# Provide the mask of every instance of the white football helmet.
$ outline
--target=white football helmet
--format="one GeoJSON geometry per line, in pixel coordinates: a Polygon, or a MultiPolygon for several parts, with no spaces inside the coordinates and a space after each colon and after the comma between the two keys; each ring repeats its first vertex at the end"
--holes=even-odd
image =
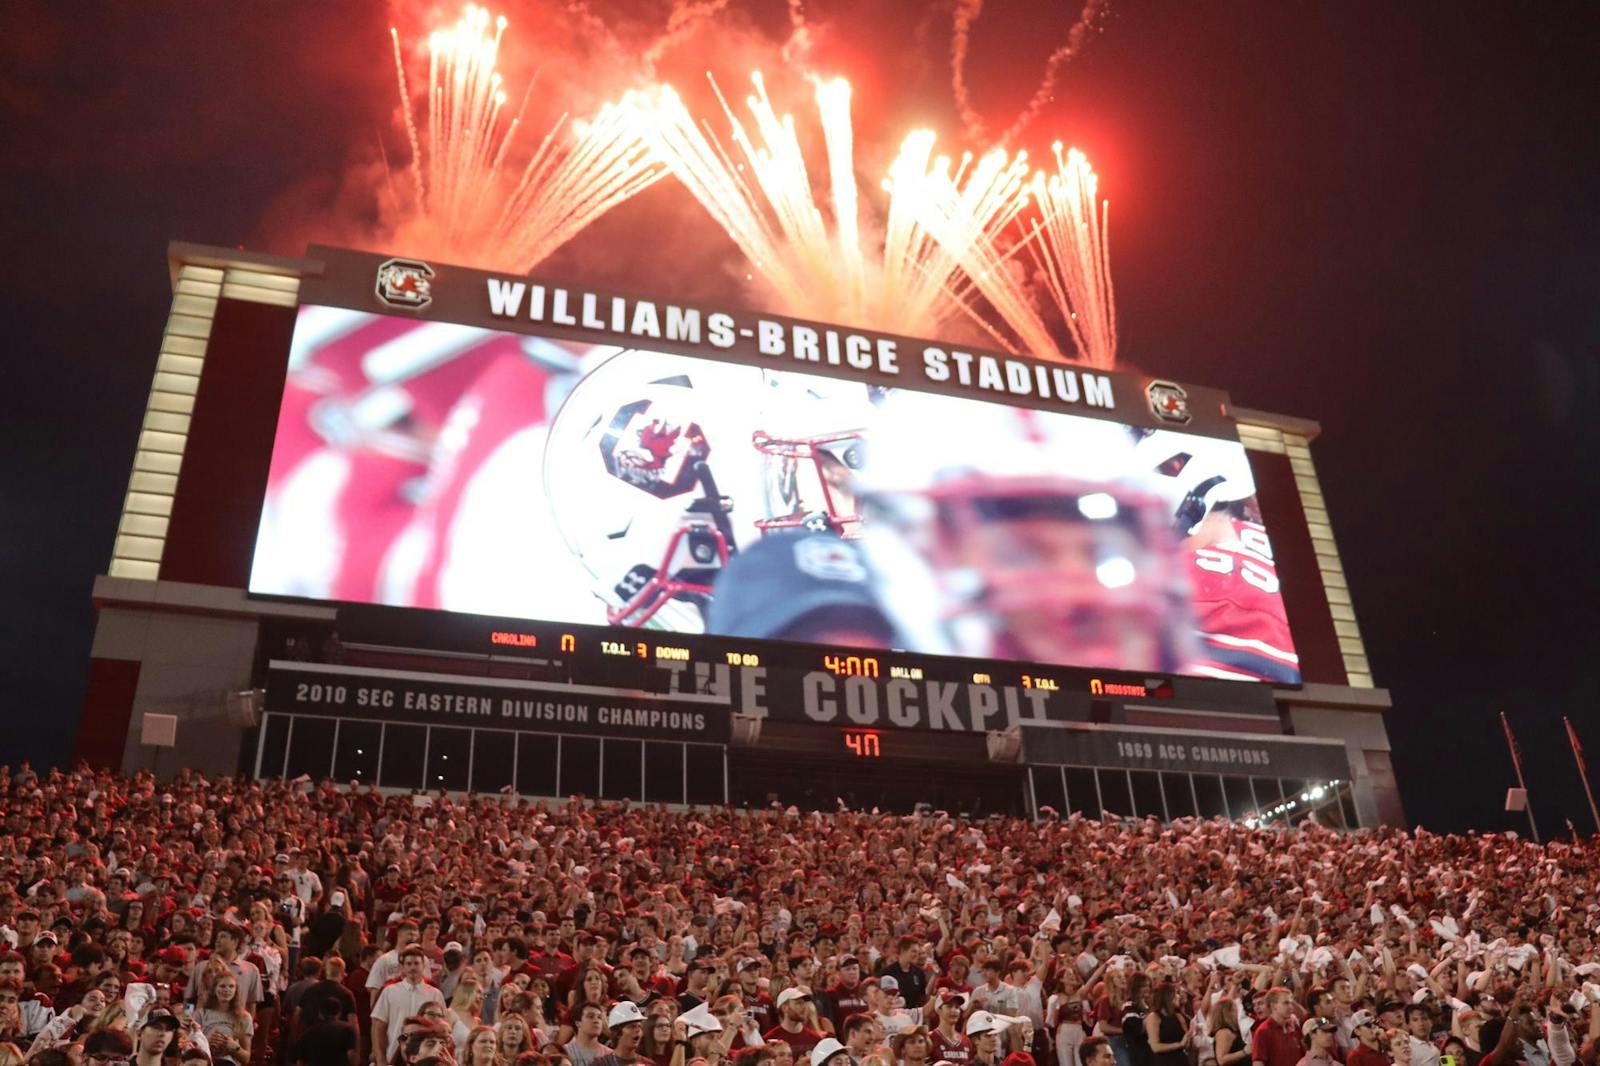
{"type": "Polygon", "coordinates": [[[1244,447],[1239,442],[1165,430],[1155,430],[1142,434],[1135,446],[1135,465],[1140,472],[1140,485],[1163,500],[1179,536],[1190,535],[1211,511],[1219,505],[1249,499],[1257,493],[1254,479],[1244,447]]]}
{"type": "Polygon", "coordinates": [[[858,521],[846,473],[860,456],[861,421],[871,413],[865,386],[675,355],[629,349],[607,360],[577,382],[553,421],[545,456],[545,483],[554,522],[569,549],[589,573],[610,624],[701,633],[716,578],[733,554],[769,530],[805,528],[850,532],[858,521]]]}

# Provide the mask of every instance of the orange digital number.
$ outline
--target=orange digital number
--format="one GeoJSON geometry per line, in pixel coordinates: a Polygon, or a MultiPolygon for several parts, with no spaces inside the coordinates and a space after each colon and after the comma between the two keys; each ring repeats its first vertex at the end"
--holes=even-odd
{"type": "Polygon", "coordinates": [[[876,678],[880,676],[879,662],[876,658],[856,656],[842,656],[827,654],[823,657],[824,668],[837,676],[859,676],[876,678]]]}
{"type": "Polygon", "coordinates": [[[845,746],[858,757],[881,757],[880,739],[876,733],[855,731],[848,731],[844,734],[845,746]]]}

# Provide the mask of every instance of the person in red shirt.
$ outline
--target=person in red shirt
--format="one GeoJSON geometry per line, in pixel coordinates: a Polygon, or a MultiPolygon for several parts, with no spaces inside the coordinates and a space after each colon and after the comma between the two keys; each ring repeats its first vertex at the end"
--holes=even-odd
{"type": "Polygon", "coordinates": [[[930,1047],[929,1060],[936,1062],[943,1060],[959,1066],[972,1062],[974,1057],[973,1043],[958,1027],[964,1003],[962,996],[948,989],[940,989],[933,998],[939,1023],[929,1034],[930,1047]]]}
{"type": "Polygon", "coordinates": [[[841,1030],[844,1019],[867,1010],[865,992],[860,985],[861,967],[858,959],[850,954],[841,959],[838,969],[839,980],[826,991],[831,1021],[836,1032],[841,1030]]]}
{"type": "Polygon", "coordinates": [[[522,967],[523,971],[535,976],[543,977],[554,985],[558,976],[568,968],[575,966],[575,960],[557,946],[549,946],[547,934],[542,930],[530,928],[524,934],[530,948],[528,959],[522,967]]]}
{"type": "Polygon", "coordinates": [[[1273,988],[1267,994],[1269,1018],[1253,1031],[1251,1047],[1252,1066],[1297,1066],[1305,1052],[1305,1045],[1298,1025],[1293,1018],[1293,996],[1286,988],[1273,988]]]}
{"type": "Polygon", "coordinates": [[[811,998],[799,988],[791,987],[780,992],[776,1001],[780,1022],[763,1034],[764,1040],[769,1043],[776,1041],[788,1044],[796,1060],[810,1052],[823,1038],[825,1034],[810,1026],[811,998]]]}
{"type": "Polygon", "coordinates": [[[778,1022],[778,1015],[776,1006],[770,996],[760,988],[759,980],[764,958],[757,957],[746,960],[739,965],[738,972],[739,991],[744,1011],[756,1021],[759,1031],[765,1032],[778,1022]]]}
{"type": "Polygon", "coordinates": [[[1352,1017],[1353,1034],[1357,1042],[1346,1057],[1346,1066],[1392,1066],[1382,1044],[1382,1030],[1374,1013],[1368,1010],[1359,1010],[1352,1017]]]}

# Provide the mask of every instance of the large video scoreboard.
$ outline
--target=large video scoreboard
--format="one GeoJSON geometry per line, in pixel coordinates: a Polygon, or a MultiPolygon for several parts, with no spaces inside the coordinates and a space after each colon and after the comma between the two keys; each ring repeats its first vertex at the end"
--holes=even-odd
{"type": "Polygon", "coordinates": [[[330,249],[313,250],[326,268],[302,284],[248,586],[251,594],[466,614],[529,623],[493,627],[486,640],[503,651],[534,648],[628,659],[755,667],[765,662],[883,680],[1000,677],[1025,695],[1004,717],[1044,717],[1045,693],[1068,687],[1167,690],[1184,677],[1297,684],[1300,674],[1250,466],[1220,393],[1159,380],[1087,370],[951,344],[330,249]]]}

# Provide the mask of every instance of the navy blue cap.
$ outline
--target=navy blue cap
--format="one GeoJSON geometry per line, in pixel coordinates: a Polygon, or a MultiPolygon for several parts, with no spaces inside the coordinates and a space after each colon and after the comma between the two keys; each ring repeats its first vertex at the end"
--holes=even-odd
{"type": "Polygon", "coordinates": [[[878,635],[884,646],[892,646],[895,631],[876,597],[867,563],[857,545],[831,532],[771,533],[736,553],[717,577],[707,620],[707,633],[770,639],[807,640],[822,628],[878,635]]]}

